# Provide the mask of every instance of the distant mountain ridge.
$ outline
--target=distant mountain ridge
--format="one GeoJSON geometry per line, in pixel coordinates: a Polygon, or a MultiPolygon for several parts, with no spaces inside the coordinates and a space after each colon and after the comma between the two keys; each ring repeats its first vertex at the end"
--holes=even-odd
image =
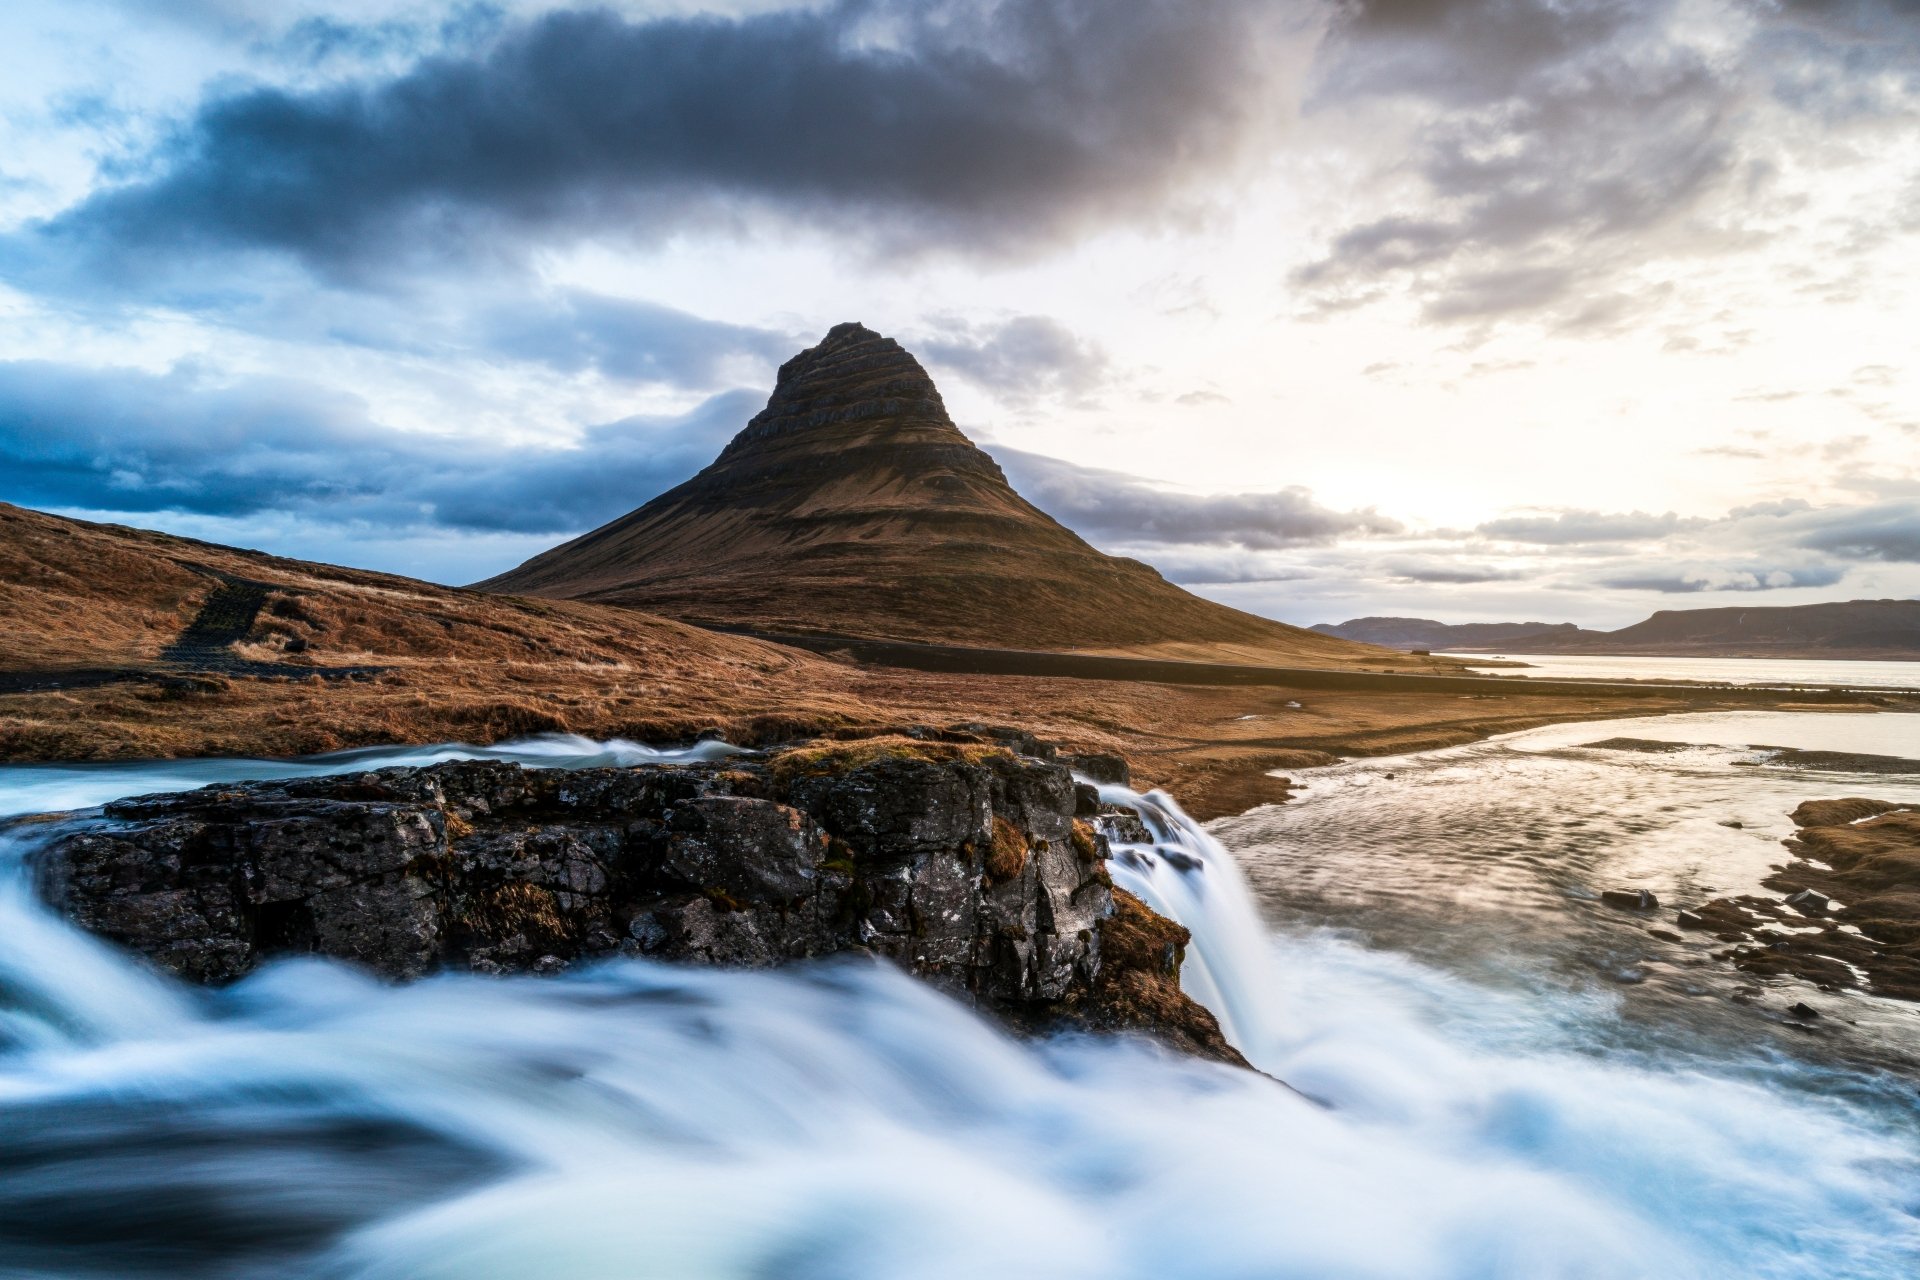
{"type": "Polygon", "coordinates": [[[1029,650],[1073,650],[1275,665],[1412,665],[1400,655],[1251,615],[1190,594],[1138,561],[1102,553],[1018,495],[995,462],[954,426],[928,373],[901,345],[857,323],[845,323],[783,365],[768,403],[701,473],[625,516],[478,585],[483,590],[626,605],[693,622],[770,633],[828,635],[1029,650]]]}
{"type": "Polygon", "coordinates": [[[1785,606],[1740,606],[1658,611],[1642,622],[1610,632],[1580,629],[1570,624],[1502,623],[1449,625],[1426,619],[1371,617],[1312,628],[1327,634],[1397,647],[1465,651],[1513,650],[1520,653],[1874,660],[1920,660],[1920,600],[1882,599],[1785,606]]]}
{"type": "Polygon", "coordinates": [[[1438,650],[1495,647],[1512,644],[1522,639],[1576,632],[1578,628],[1572,623],[1555,624],[1536,622],[1449,624],[1430,619],[1387,616],[1370,616],[1336,624],[1317,624],[1309,629],[1329,635],[1393,648],[1438,650]]]}
{"type": "Polygon", "coordinates": [[[1794,606],[1738,607],[1658,611],[1642,622],[1613,632],[1578,632],[1557,638],[1540,651],[1679,656],[1702,656],[1920,660],[1920,600],[1887,599],[1838,602],[1794,606]]]}

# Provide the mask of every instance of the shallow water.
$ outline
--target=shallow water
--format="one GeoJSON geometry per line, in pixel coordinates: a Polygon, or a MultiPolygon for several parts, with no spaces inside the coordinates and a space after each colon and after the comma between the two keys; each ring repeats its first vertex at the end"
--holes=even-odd
{"type": "MultiPolygon", "coordinates": [[[[1385,837],[1342,835],[1334,815],[1457,809],[1442,790],[1394,796],[1375,764],[1316,774],[1301,805],[1219,824],[1282,926],[1268,929],[1227,851],[1163,797],[1141,797],[1157,840],[1115,851],[1114,876],[1193,928],[1188,979],[1251,1058],[1316,1101],[1254,1076],[1111,1040],[1016,1044],[953,1002],[878,964],[848,962],[779,973],[728,973],[626,961],[546,980],[448,976],[393,989],[315,960],[278,964],[223,992],[183,990],[63,927],[12,889],[0,914],[0,1275],[391,1278],[1008,1277],[1908,1277],[1920,1264],[1920,1126],[1911,1080],[1815,1045],[1663,1031],[1608,980],[1567,976],[1556,948],[1424,942],[1406,895],[1339,888],[1338,862],[1387,882],[1385,837]],[[1319,896],[1343,928],[1324,928],[1307,905],[1319,896]]],[[[0,771],[0,811],[24,812],[206,779],[224,764],[0,771]]],[[[1486,748],[1496,776],[1585,758],[1574,748],[1513,740],[1486,748]]],[[[1461,835],[1458,824],[1437,818],[1404,846],[1409,865],[1461,835]]],[[[1512,881],[1514,917],[1566,909],[1523,876],[1512,881]]],[[[1649,782],[1612,817],[1639,824],[1638,800],[1690,795],[1692,782],[1649,782]]],[[[1620,832],[1592,866],[1638,865],[1633,835],[1620,832]]],[[[547,742],[522,750],[541,764],[586,753],[547,742]]],[[[305,766],[240,761],[226,777],[305,766]]],[[[1458,757],[1430,771],[1484,772],[1458,757]]]]}
{"type": "Polygon", "coordinates": [[[1480,667],[1482,673],[1554,679],[1650,680],[1786,686],[1842,686],[1856,688],[1920,688],[1920,661],[1875,661],[1658,657],[1637,656],[1452,653],[1444,655],[1471,661],[1493,657],[1529,664],[1526,668],[1480,667]]]}
{"type": "Polygon", "coordinates": [[[1696,933],[1677,943],[1653,937],[1648,928],[1675,929],[1674,908],[1762,889],[1760,882],[1789,856],[1779,842],[1796,830],[1787,815],[1802,800],[1855,794],[1920,802],[1920,714],[1718,712],[1553,726],[1416,756],[1361,760],[1289,774],[1303,786],[1292,803],[1220,821],[1214,831],[1235,850],[1270,919],[1292,926],[1329,928],[1496,988],[1603,996],[1620,1008],[1611,1038],[1693,1052],[1729,1051],[1740,1045],[1893,1067],[1920,1075],[1920,1008],[1863,995],[1828,993],[1791,979],[1763,984],[1711,957],[1726,945],[1696,933]],[[1904,776],[1780,766],[1768,746],[1914,759],[1914,772],[1904,776]],[[1606,907],[1595,899],[1610,888],[1652,890],[1663,908],[1647,915],[1606,907]],[[1673,743],[1682,749],[1663,752],[1592,746],[1610,739],[1673,743]],[[1812,1028],[1783,1011],[1800,1000],[1827,1014],[1812,1028]]]}

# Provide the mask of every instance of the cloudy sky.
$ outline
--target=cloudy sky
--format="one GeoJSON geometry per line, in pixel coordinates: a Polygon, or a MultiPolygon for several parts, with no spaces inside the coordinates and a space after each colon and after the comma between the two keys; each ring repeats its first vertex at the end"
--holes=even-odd
{"type": "Polygon", "coordinates": [[[961,426],[993,451],[1029,498],[1094,541],[1220,600],[1303,624],[1373,613],[1624,625],[1658,608],[1920,594],[1920,0],[947,0],[822,3],[674,0],[595,7],[356,0],[14,0],[0,24],[0,500],[452,582],[480,578],[636,505],[698,469],[763,401],[779,360],[847,318],[898,337],[929,364],[961,426]]]}

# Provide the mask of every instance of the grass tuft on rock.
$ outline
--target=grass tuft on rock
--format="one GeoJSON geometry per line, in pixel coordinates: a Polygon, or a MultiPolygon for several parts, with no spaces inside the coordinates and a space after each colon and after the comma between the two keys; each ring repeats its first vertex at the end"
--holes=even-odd
{"type": "Polygon", "coordinates": [[[769,765],[777,786],[784,788],[797,778],[846,772],[886,759],[903,759],[939,763],[980,763],[992,757],[1012,757],[1008,748],[992,745],[928,741],[897,734],[860,739],[825,742],[791,749],[772,756],[769,765]]]}
{"type": "Polygon", "coordinates": [[[1082,819],[1074,819],[1071,831],[1071,844],[1076,854],[1082,862],[1091,864],[1102,860],[1096,832],[1092,824],[1082,819]]]}
{"type": "Polygon", "coordinates": [[[992,820],[992,839],[985,863],[988,878],[993,883],[1003,883],[1019,876],[1026,866],[1029,850],[1028,841],[1014,824],[996,814],[992,820]]]}

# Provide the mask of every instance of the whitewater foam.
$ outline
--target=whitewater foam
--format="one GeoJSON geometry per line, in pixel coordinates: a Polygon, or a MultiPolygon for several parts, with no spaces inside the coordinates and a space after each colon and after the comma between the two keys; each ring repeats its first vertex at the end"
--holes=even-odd
{"type": "MultiPolygon", "coordinates": [[[[392,988],[315,959],[274,964],[226,991],[187,991],[65,927],[19,891],[33,827],[8,834],[14,889],[0,921],[0,1098],[10,1139],[0,1153],[0,1268],[17,1274],[413,1280],[789,1277],[1553,1277],[1907,1277],[1920,1265],[1920,1122],[1901,1083],[1855,1078],[1845,1099],[1790,1087],[1802,1063],[1593,1054],[1588,1028],[1616,1016],[1610,1001],[1590,994],[1496,992],[1323,931],[1265,932],[1230,855],[1167,797],[1106,791],[1140,809],[1154,840],[1115,852],[1114,878],[1194,931],[1187,980],[1253,1061],[1321,1101],[1313,1104],[1257,1075],[1175,1057],[1140,1043],[1081,1037],[1022,1044],[893,968],[856,959],[769,974],[617,962],[551,979],[445,976],[392,988]]],[[[157,789],[178,766],[116,766],[87,775],[92,801],[157,789]]],[[[2,770],[0,810],[47,808],[52,784],[2,770]]],[[[353,768],[419,760],[359,752],[353,768]]]]}

